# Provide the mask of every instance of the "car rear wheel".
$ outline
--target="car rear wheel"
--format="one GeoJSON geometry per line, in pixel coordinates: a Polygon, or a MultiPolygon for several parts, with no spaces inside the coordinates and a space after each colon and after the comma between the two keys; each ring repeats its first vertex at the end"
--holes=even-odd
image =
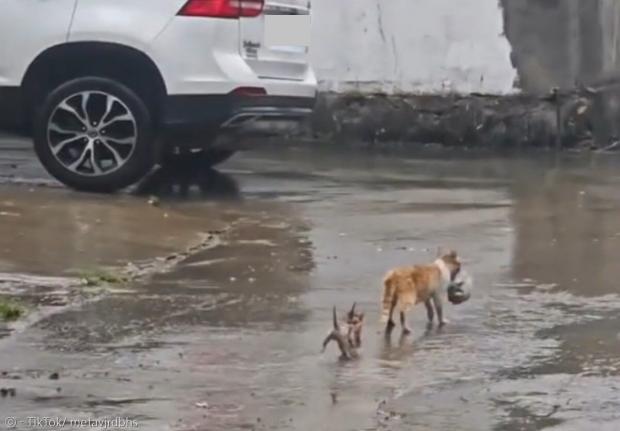
{"type": "Polygon", "coordinates": [[[35,150],[42,164],[51,175],[66,185],[78,190],[96,192],[112,192],[133,184],[148,172],[154,162],[152,147],[153,131],[151,116],[145,104],[133,90],[113,80],[93,77],[73,80],[63,84],[50,93],[37,113],[34,126],[35,150]]]}

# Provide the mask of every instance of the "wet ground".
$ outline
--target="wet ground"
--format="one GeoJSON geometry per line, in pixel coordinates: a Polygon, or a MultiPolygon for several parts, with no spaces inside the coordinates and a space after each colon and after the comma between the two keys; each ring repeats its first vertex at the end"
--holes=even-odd
{"type": "Polygon", "coordinates": [[[560,161],[546,154],[507,157],[435,154],[409,158],[331,153],[325,150],[268,150],[244,154],[223,166],[220,174],[185,169],[180,175],[158,174],[129,195],[101,197],[68,192],[48,180],[23,145],[16,143],[0,155],[0,232],[2,237],[0,291],[28,299],[70,296],[64,301],[46,303],[0,340],[0,386],[16,388],[16,397],[0,398],[0,417],[130,418],[147,430],[553,430],[620,429],[620,158],[612,156],[566,155],[560,161]],[[423,308],[412,314],[413,336],[385,341],[379,322],[380,281],[385,271],[395,265],[432,260],[438,245],[457,248],[476,280],[472,300],[447,309],[449,324],[443,329],[425,330],[423,308]],[[347,308],[355,300],[367,315],[362,358],[342,364],[334,345],[321,355],[320,343],[330,328],[331,307],[347,308]],[[126,267],[128,262],[144,270],[127,284],[105,287],[84,300],[73,278],[76,269],[98,266],[126,267]],[[160,195],[159,206],[148,205],[149,195],[160,195]]]}

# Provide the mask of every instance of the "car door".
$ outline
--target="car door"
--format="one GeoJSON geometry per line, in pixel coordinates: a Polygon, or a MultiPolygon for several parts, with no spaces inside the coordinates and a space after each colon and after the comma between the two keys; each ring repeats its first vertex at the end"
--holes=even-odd
{"type": "Polygon", "coordinates": [[[62,43],[67,39],[72,17],[77,0],[0,0],[0,86],[19,86],[28,67],[37,56],[49,48],[62,43]]]}
{"type": "Polygon", "coordinates": [[[263,13],[257,17],[240,18],[240,47],[241,53],[247,63],[260,78],[267,79],[292,80],[302,80],[306,77],[309,67],[310,30],[311,18],[311,4],[309,0],[266,0],[263,13]]]}

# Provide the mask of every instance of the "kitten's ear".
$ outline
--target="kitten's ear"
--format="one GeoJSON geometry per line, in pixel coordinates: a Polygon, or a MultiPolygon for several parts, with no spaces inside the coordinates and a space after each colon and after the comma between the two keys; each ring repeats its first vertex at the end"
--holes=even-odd
{"type": "Polygon", "coordinates": [[[349,321],[355,317],[355,314],[356,302],[354,302],[351,309],[348,314],[349,321]]]}
{"type": "Polygon", "coordinates": [[[360,322],[363,322],[365,314],[364,313],[363,311],[362,313],[360,313],[358,317],[359,317],[360,322]]]}

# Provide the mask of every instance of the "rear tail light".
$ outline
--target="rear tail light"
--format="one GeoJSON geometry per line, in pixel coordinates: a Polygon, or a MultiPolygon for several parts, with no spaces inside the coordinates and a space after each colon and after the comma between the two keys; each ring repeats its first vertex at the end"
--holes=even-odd
{"type": "Polygon", "coordinates": [[[188,0],[178,14],[182,16],[199,17],[231,18],[250,17],[254,17],[258,16],[262,13],[264,5],[264,0],[188,0]]]}

